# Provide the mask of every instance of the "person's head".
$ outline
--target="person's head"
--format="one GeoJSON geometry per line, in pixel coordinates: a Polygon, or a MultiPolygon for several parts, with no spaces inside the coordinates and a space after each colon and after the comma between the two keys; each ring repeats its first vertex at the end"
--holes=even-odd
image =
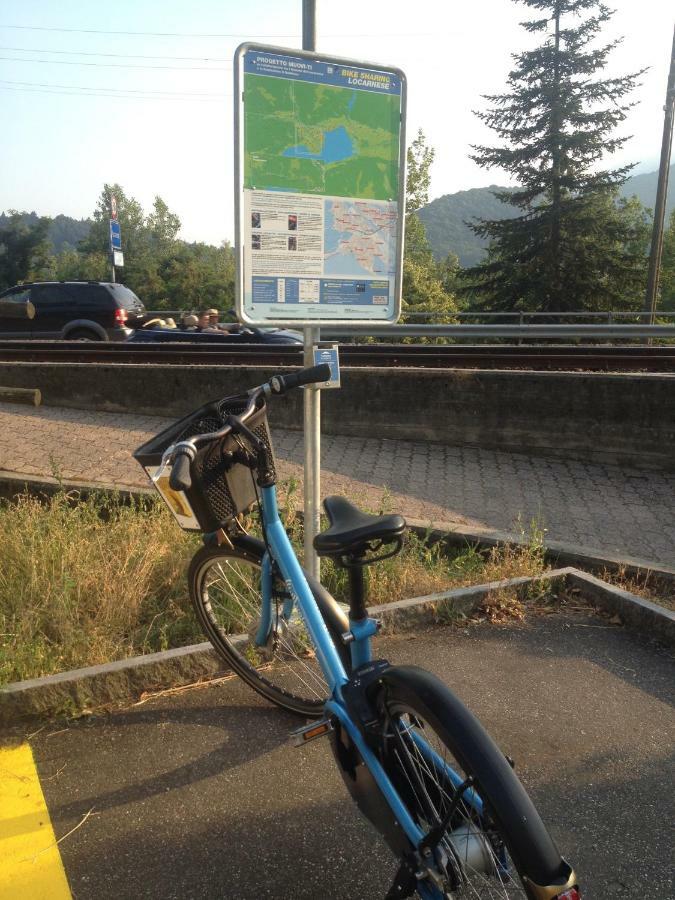
{"type": "Polygon", "coordinates": [[[191,314],[184,317],[183,322],[184,327],[188,328],[192,328],[197,327],[198,323],[198,318],[195,314],[191,314]]]}
{"type": "Polygon", "coordinates": [[[204,310],[199,312],[198,317],[198,328],[207,328],[210,324],[210,310],[204,310]]]}
{"type": "Polygon", "coordinates": [[[211,308],[207,310],[209,316],[209,320],[211,325],[216,326],[219,324],[219,312],[216,308],[211,308]]]}

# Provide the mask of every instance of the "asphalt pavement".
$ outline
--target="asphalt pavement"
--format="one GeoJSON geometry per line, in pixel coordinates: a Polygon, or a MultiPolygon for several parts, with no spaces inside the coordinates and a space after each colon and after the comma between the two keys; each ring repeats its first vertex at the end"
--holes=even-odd
{"type": "MultiPolygon", "coordinates": [[[[269,705],[235,677],[213,685],[159,696],[113,714],[46,726],[29,738],[72,895],[80,900],[196,898],[373,900],[384,897],[394,874],[395,862],[350,801],[324,739],[295,750],[287,737],[297,718],[269,705]]],[[[510,756],[563,852],[579,872],[586,900],[617,897],[635,900],[662,900],[675,896],[672,861],[674,810],[673,789],[673,653],[595,616],[569,613],[533,618],[523,625],[444,628],[380,639],[378,653],[394,662],[419,663],[439,674],[467,702],[510,756]]],[[[15,897],[26,898],[17,882],[15,897]]],[[[27,738],[15,732],[7,739],[27,738]]]]}

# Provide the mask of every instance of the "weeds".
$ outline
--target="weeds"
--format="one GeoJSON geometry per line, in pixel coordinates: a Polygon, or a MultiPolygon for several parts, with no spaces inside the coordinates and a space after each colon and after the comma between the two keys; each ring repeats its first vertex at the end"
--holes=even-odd
{"type": "Polygon", "coordinates": [[[660,582],[657,574],[649,571],[638,574],[628,574],[626,568],[622,567],[617,571],[603,571],[600,577],[622,589],[669,609],[675,612],[675,587],[671,583],[670,590],[660,582]]]}
{"type": "MultiPolygon", "coordinates": [[[[102,492],[85,498],[61,491],[47,501],[24,495],[12,504],[0,503],[0,529],[4,547],[0,564],[0,684],[182,645],[203,639],[187,599],[185,575],[190,558],[200,544],[199,537],[182,532],[159,500],[151,499],[131,503],[102,492]]],[[[545,568],[541,542],[536,534],[527,548],[508,547],[483,553],[474,548],[450,549],[442,542],[430,542],[430,535],[409,534],[402,554],[365,570],[369,583],[369,603],[380,604],[482,582],[541,573],[545,568]]],[[[298,514],[298,483],[290,479],[280,492],[283,519],[294,545],[301,552],[303,536],[301,519],[298,514]]],[[[329,560],[322,561],[322,582],[343,603],[348,597],[347,573],[329,560]]],[[[496,593],[486,616],[496,621],[512,608],[496,593]]]]}
{"type": "Polygon", "coordinates": [[[129,505],[112,495],[94,494],[84,499],[61,491],[46,502],[24,495],[13,504],[0,504],[0,533],[2,537],[2,557],[0,563],[0,683],[26,678],[188,643],[200,635],[186,600],[185,568],[198,543],[172,525],[160,501],[149,500],[129,505]]]}

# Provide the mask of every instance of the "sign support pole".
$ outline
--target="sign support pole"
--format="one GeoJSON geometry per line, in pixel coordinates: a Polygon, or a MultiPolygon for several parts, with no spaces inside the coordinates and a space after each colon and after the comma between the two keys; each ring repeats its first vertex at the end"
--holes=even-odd
{"type": "MultiPolygon", "coordinates": [[[[320,579],[320,561],[313,547],[313,539],[320,530],[320,510],[321,496],[320,473],[320,428],[321,424],[320,391],[316,386],[310,385],[303,388],[304,398],[304,561],[305,569],[316,578],[320,579]]],[[[302,50],[316,51],[316,0],[303,0],[302,21],[302,50]]],[[[304,367],[314,366],[313,348],[320,340],[320,330],[318,326],[305,326],[303,330],[304,344],[304,367]]]]}

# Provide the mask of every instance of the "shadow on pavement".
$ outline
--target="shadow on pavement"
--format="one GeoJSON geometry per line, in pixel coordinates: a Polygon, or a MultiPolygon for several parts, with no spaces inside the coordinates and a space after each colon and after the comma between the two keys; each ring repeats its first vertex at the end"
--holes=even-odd
{"type": "Polygon", "coordinates": [[[153,797],[218,776],[269,753],[288,742],[288,732],[297,726],[300,720],[290,714],[274,708],[232,706],[224,705],[194,706],[164,706],[158,709],[135,709],[106,718],[95,717],[78,727],[79,754],[93,758],[111,734],[124,757],[124,772],[115,767],[97,792],[87,792],[86,796],[50,808],[53,816],[77,820],[93,807],[99,812],[128,804],[139,803],[153,797]],[[185,743],[184,764],[161,772],[167,761],[176,757],[174,741],[163,740],[159,729],[169,726],[185,743]],[[124,737],[119,732],[132,728],[137,733],[124,737]],[[106,790],[116,780],[124,782],[119,788],[106,790]],[[205,741],[200,734],[200,729],[208,729],[209,737],[205,741]],[[203,753],[205,745],[212,748],[203,753]],[[162,748],[167,750],[166,756],[162,755],[162,748]]]}

